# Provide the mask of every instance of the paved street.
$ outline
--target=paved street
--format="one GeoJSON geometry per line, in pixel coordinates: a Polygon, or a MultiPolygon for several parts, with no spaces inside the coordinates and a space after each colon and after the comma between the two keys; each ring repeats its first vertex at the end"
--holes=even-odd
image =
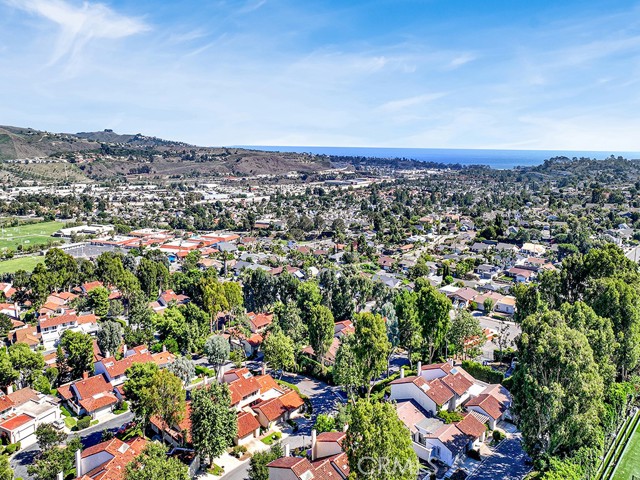
{"type": "Polygon", "coordinates": [[[481,465],[477,472],[469,477],[468,480],[522,480],[531,469],[527,462],[528,456],[524,451],[521,444],[521,433],[514,433],[497,447],[493,455],[487,458],[481,465]]]}
{"type": "MultiPolygon", "coordinates": [[[[487,328],[499,333],[503,323],[508,327],[506,335],[507,337],[507,346],[513,347],[515,340],[520,334],[521,330],[519,325],[511,321],[507,321],[503,322],[483,315],[479,312],[474,312],[473,315],[479,320],[480,324],[483,329],[487,328]]],[[[493,360],[493,352],[498,349],[498,345],[496,343],[489,341],[482,347],[483,359],[493,360]]]]}
{"type": "MultiPolygon", "coordinates": [[[[106,429],[112,430],[115,433],[120,426],[132,420],[135,416],[130,412],[126,412],[106,422],[94,426],[77,433],[75,432],[69,435],[69,439],[80,434],[84,448],[100,443],[102,431],[106,429]]],[[[27,467],[34,462],[36,455],[40,451],[37,443],[20,451],[11,460],[11,465],[14,470],[16,478],[22,478],[25,480],[32,478],[27,473],[27,467]]]]}

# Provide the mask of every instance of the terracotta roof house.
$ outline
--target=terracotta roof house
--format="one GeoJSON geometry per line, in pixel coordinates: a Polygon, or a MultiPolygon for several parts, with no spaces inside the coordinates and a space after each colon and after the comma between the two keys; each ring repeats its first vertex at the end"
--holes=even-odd
{"type": "Polygon", "coordinates": [[[238,412],[237,421],[237,435],[234,441],[235,445],[242,445],[259,436],[260,432],[260,424],[255,414],[247,411],[238,412]]]}
{"type": "Polygon", "coordinates": [[[289,456],[288,446],[285,447],[285,456],[275,460],[267,465],[270,480],[343,480],[348,478],[350,474],[347,456],[342,449],[342,441],[345,435],[343,432],[329,432],[318,435],[312,430],[311,461],[306,458],[289,456]]]}
{"type": "Polygon", "coordinates": [[[126,472],[126,465],[142,452],[147,444],[147,440],[137,437],[126,442],[124,442],[116,438],[103,442],[76,453],[76,480],[123,480],[126,472]]]}
{"type": "Polygon", "coordinates": [[[160,294],[157,300],[158,304],[163,307],[168,307],[173,301],[178,305],[183,305],[189,302],[191,300],[188,296],[180,294],[176,294],[173,290],[166,290],[160,294]]]}
{"type": "Polygon", "coordinates": [[[162,437],[164,441],[176,447],[184,447],[191,444],[192,440],[191,435],[191,402],[187,401],[185,405],[185,410],[182,419],[179,424],[173,425],[169,427],[159,416],[152,416],[150,419],[151,428],[162,437]]]}
{"type": "Polygon", "coordinates": [[[390,399],[398,401],[401,400],[413,400],[421,407],[432,415],[436,415],[441,410],[445,410],[449,408],[449,401],[454,397],[454,393],[443,383],[439,379],[435,379],[428,382],[424,378],[417,376],[409,376],[411,377],[400,378],[391,382],[391,390],[390,399]]]}
{"type": "Polygon", "coordinates": [[[80,415],[84,414],[89,415],[95,419],[108,413],[120,402],[114,393],[114,387],[106,381],[103,375],[99,374],[91,377],[58,387],[58,394],[69,406],[76,414],[80,415]]]}
{"type": "Polygon", "coordinates": [[[260,401],[251,407],[256,414],[259,422],[262,427],[266,429],[270,429],[275,424],[286,420],[287,409],[280,399],[276,397],[268,400],[260,401]]]}
{"type": "Polygon", "coordinates": [[[58,316],[46,316],[38,318],[38,330],[42,337],[45,348],[52,349],[56,347],[64,331],[69,329],[91,335],[95,335],[99,329],[97,321],[97,317],[93,314],[78,315],[74,312],[68,312],[58,316]]]}
{"type": "Polygon", "coordinates": [[[472,398],[465,403],[465,408],[470,411],[475,411],[481,414],[486,415],[489,419],[489,426],[491,429],[495,429],[496,425],[503,417],[507,411],[507,407],[499,402],[495,396],[487,393],[483,393],[478,396],[472,398]]]}
{"type": "Polygon", "coordinates": [[[61,414],[57,400],[50,396],[42,394],[30,388],[23,389],[0,396],[0,436],[6,437],[11,443],[24,442],[30,443],[35,441],[35,430],[41,423],[51,423],[61,419],[61,414]]]}
{"type": "Polygon", "coordinates": [[[274,315],[273,314],[259,313],[249,312],[247,315],[249,319],[249,323],[250,329],[252,333],[259,333],[263,331],[272,323],[274,315]]]}
{"type": "Polygon", "coordinates": [[[223,381],[228,384],[231,395],[231,404],[240,410],[256,401],[260,400],[260,392],[261,386],[252,374],[246,368],[242,368],[228,371],[224,374],[223,381]]]}
{"type": "Polygon", "coordinates": [[[37,327],[27,326],[26,327],[18,329],[9,334],[8,339],[11,344],[24,343],[28,345],[30,349],[35,351],[41,344],[41,334],[38,332],[37,327]]]}

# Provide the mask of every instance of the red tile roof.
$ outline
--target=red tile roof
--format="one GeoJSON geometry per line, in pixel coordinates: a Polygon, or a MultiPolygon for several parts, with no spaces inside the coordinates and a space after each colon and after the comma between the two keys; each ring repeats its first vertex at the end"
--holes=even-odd
{"type": "Polygon", "coordinates": [[[429,389],[425,392],[438,406],[442,406],[452,398],[454,394],[440,379],[435,379],[428,383],[429,389]]]}
{"type": "Polygon", "coordinates": [[[341,445],[343,440],[346,436],[346,432],[323,432],[317,436],[317,442],[337,443],[341,445]]]}
{"type": "Polygon", "coordinates": [[[467,379],[466,377],[459,373],[457,373],[454,375],[450,374],[443,377],[440,380],[445,384],[455,393],[459,396],[462,396],[472,385],[473,387],[473,382],[467,379]]]}
{"type": "Polygon", "coordinates": [[[237,419],[237,438],[243,438],[250,434],[254,433],[260,426],[259,422],[253,414],[248,412],[239,412],[237,419]]]}
{"type": "Polygon", "coordinates": [[[1,395],[3,396],[0,396],[0,412],[3,412],[12,408],[15,406],[15,403],[11,400],[9,396],[5,395],[1,395]]]}
{"type": "Polygon", "coordinates": [[[6,420],[4,422],[0,423],[0,427],[6,430],[11,431],[16,429],[22,426],[31,421],[35,420],[35,418],[23,413],[22,414],[11,416],[6,420]]]}
{"type": "Polygon", "coordinates": [[[273,399],[262,401],[252,407],[253,410],[261,412],[270,422],[278,420],[279,418],[287,412],[287,409],[279,398],[273,398],[273,399]]]}
{"type": "Polygon", "coordinates": [[[118,399],[114,394],[110,393],[106,393],[104,394],[99,394],[93,397],[84,398],[78,402],[87,412],[93,412],[108,406],[115,405],[118,403],[118,399]]]}
{"type": "Polygon", "coordinates": [[[279,397],[280,400],[286,409],[290,411],[296,410],[302,406],[304,402],[295,390],[290,390],[283,395],[279,397]]]}
{"type": "Polygon", "coordinates": [[[106,381],[102,375],[96,375],[87,379],[74,382],[72,385],[78,393],[80,398],[89,398],[102,393],[108,393],[112,391],[112,386],[106,381]]]}
{"type": "Polygon", "coordinates": [[[479,438],[486,430],[485,425],[481,422],[473,415],[468,413],[462,421],[456,423],[456,426],[464,433],[470,436],[475,438],[479,438]]]}
{"type": "Polygon", "coordinates": [[[273,378],[271,375],[262,375],[254,377],[260,386],[260,393],[263,394],[272,389],[280,390],[282,389],[273,378]]]}
{"type": "Polygon", "coordinates": [[[38,392],[30,388],[26,387],[11,393],[6,396],[17,406],[23,405],[24,404],[31,400],[35,401],[39,401],[39,396],[38,392]]]}
{"type": "Polygon", "coordinates": [[[500,404],[496,398],[491,395],[487,394],[482,394],[469,400],[466,404],[467,407],[474,406],[480,407],[484,412],[495,420],[499,419],[504,412],[504,407],[500,404]]]}

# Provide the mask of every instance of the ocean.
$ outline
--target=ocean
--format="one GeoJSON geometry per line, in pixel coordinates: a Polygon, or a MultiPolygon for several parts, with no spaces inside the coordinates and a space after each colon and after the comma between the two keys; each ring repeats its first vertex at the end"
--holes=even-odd
{"type": "Polygon", "coordinates": [[[476,165],[485,165],[497,169],[509,169],[520,166],[522,167],[539,165],[549,158],[561,156],[582,158],[586,157],[598,159],[603,159],[613,155],[631,159],[640,159],[640,152],[567,151],[559,150],[505,150],[471,149],[390,148],[346,147],[278,146],[245,146],[241,147],[268,151],[306,153],[342,156],[355,156],[385,158],[403,158],[429,162],[435,162],[447,164],[476,165]]]}

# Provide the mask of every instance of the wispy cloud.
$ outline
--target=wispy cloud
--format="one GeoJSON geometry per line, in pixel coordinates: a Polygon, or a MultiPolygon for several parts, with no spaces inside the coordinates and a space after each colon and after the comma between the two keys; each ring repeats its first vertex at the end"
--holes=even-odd
{"type": "Polygon", "coordinates": [[[66,57],[71,57],[78,54],[92,39],[119,39],[147,31],[151,28],[140,19],[127,17],[116,12],[104,4],[85,2],[79,7],[63,0],[4,0],[8,5],[44,18],[60,26],[60,33],[50,60],[49,64],[53,65],[66,57]]]}
{"type": "Polygon", "coordinates": [[[380,110],[390,112],[397,112],[412,107],[418,106],[441,98],[447,95],[446,93],[442,92],[434,93],[423,94],[407,98],[387,102],[379,107],[380,110]]]}
{"type": "Polygon", "coordinates": [[[238,12],[239,13],[244,14],[252,12],[257,10],[267,3],[267,0],[254,0],[246,3],[238,12]]]}
{"type": "Polygon", "coordinates": [[[445,68],[447,70],[453,70],[463,66],[477,59],[477,56],[470,53],[466,53],[459,55],[452,59],[445,68]]]}

